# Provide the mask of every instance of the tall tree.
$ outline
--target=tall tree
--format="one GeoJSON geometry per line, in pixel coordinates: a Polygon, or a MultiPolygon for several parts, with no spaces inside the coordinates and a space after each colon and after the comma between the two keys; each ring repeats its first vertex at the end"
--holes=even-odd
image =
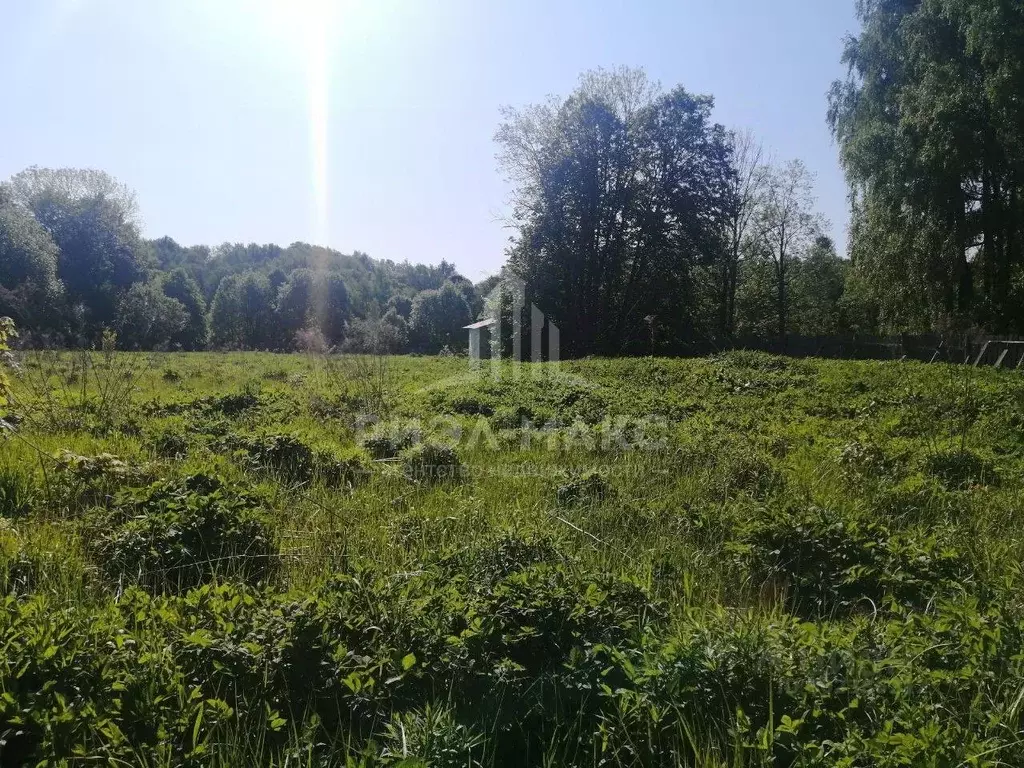
{"type": "Polygon", "coordinates": [[[186,269],[179,267],[169,273],[163,283],[163,293],[168,297],[181,303],[187,314],[186,324],[168,339],[169,344],[185,350],[199,350],[205,348],[209,335],[209,327],[206,304],[201,288],[186,269]]]}
{"type": "Polygon", "coordinates": [[[454,350],[465,348],[468,338],[467,332],[462,329],[471,322],[470,308],[462,291],[453,283],[445,282],[440,289],[421,291],[414,300],[409,321],[411,340],[418,351],[433,353],[446,346],[454,350]]]}
{"type": "Polygon", "coordinates": [[[38,331],[55,331],[58,320],[58,305],[62,300],[63,287],[57,276],[58,249],[49,233],[37,222],[28,209],[15,203],[6,185],[0,184],[0,316],[9,316],[20,326],[38,331]]]}
{"type": "Polygon", "coordinates": [[[120,296],[114,327],[117,331],[119,344],[128,349],[152,349],[168,346],[174,338],[179,337],[185,329],[190,318],[184,304],[164,294],[158,282],[134,284],[120,296]]]}
{"type": "Polygon", "coordinates": [[[750,131],[740,131],[731,135],[731,157],[733,172],[729,178],[728,205],[725,220],[725,236],[726,244],[721,253],[719,272],[719,320],[722,333],[727,339],[735,333],[736,303],[740,263],[744,257],[757,248],[756,229],[759,207],[764,201],[764,191],[769,178],[769,167],[763,146],[758,143],[750,131]]]}
{"type": "Polygon", "coordinates": [[[758,208],[757,232],[760,250],[770,261],[773,267],[775,284],[775,306],[778,339],[784,347],[788,330],[789,297],[788,293],[793,261],[802,257],[822,228],[822,219],[814,213],[813,177],[800,160],[794,160],[781,167],[773,168],[768,175],[765,185],[763,202],[758,208]]]}
{"type": "Polygon", "coordinates": [[[791,326],[794,332],[806,335],[827,335],[844,333],[849,330],[842,303],[845,292],[849,262],[837,255],[833,241],[827,235],[818,235],[803,258],[793,264],[793,272],[790,284],[791,300],[791,326]]]}
{"type": "Polygon", "coordinates": [[[10,185],[14,201],[28,209],[56,243],[59,252],[58,274],[66,289],[69,301],[86,308],[84,332],[92,336],[101,326],[113,324],[119,301],[119,293],[146,276],[147,265],[144,261],[135,196],[127,187],[101,171],[82,169],[47,169],[32,167],[12,177],[10,185]]]}
{"type": "Polygon", "coordinates": [[[267,276],[252,271],[225,277],[218,287],[211,309],[211,331],[213,343],[219,346],[235,348],[254,349],[266,348],[274,343],[272,328],[273,320],[273,301],[267,276]]]}
{"type": "Polygon", "coordinates": [[[909,330],[980,323],[994,331],[1024,331],[1024,100],[1024,4],[1000,0],[861,0],[857,7],[862,31],[848,41],[842,58],[849,68],[848,78],[833,85],[828,112],[851,187],[853,206],[851,254],[857,269],[869,283],[889,328],[909,330]]]}
{"type": "Polygon", "coordinates": [[[688,335],[694,322],[693,271],[695,265],[712,261],[723,246],[722,224],[728,204],[729,145],[724,128],[711,122],[712,98],[692,95],[680,87],[665,93],[639,70],[587,72],[571,96],[520,110],[506,109],[496,139],[501,149],[499,158],[514,189],[512,224],[517,233],[510,250],[510,269],[528,284],[533,300],[562,330],[563,349],[570,354],[598,352],[611,354],[646,343],[645,315],[657,315],[677,339],[688,335]]]}

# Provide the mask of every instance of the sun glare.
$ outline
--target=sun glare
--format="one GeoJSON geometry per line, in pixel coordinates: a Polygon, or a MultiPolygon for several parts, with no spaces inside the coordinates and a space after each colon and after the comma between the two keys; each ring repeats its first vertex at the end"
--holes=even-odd
{"type": "Polygon", "coordinates": [[[329,205],[328,166],[329,94],[331,87],[330,41],[342,23],[349,19],[353,11],[353,3],[328,0],[274,0],[273,23],[278,27],[277,31],[298,45],[305,62],[305,72],[310,154],[310,179],[313,202],[312,237],[314,243],[326,245],[329,241],[328,209],[329,205]]]}

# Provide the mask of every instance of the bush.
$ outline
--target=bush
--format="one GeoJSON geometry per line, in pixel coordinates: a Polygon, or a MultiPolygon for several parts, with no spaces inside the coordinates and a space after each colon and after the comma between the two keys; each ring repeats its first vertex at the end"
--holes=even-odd
{"type": "Polygon", "coordinates": [[[330,451],[313,447],[294,435],[286,434],[267,434],[267,435],[229,439],[229,444],[236,448],[244,465],[254,471],[272,473],[292,483],[307,483],[318,481],[327,486],[355,485],[362,481],[369,472],[364,460],[358,455],[339,457],[330,451]]]}
{"type": "Polygon", "coordinates": [[[133,485],[149,482],[153,479],[146,468],[134,465],[112,454],[104,453],[92,456],[75,454],[69,451],[63,451],[55,456],[55,483],[57,494],[68,507],[83,508],[106,502],[121,489],[133,485]]]}
{"type": "Polygon", "coordinates": [[[184,590],[219,576],[254,582],[267,579],[276,566],[277,546],[260,501],[238,489],[229,487],[219,478],[206,475],[193,475],[181,481],[165,481],[120,495],[111,511],[101,511],[90,522],[90,549],[99,567],[113,580],[138,583],[154,590],[184,590]]]}
{"type": "Polygon", "coordinates": [[[461,479],[462,465],[456,450],[449,446],[431,442],[426,442],[414,446],[403,451],[402,455],[405,474],[411,480],[418,482],[432,483],[443,482],[453,482],[461,479]]]}
{"type": "Polygon", "coordinates": [[[189,452],[191,445],[191,439],[187,425],[181,421],[172,421],[147,430],[145,435],[146,441],[159,457],[176,459],[183,457],[189,452]]]}
{"type": "Polygon", "coordinates": [[[361,441],[362,447],[376,460],[384,460],[396,458],[402,451],[411,447],[420,441],[421,437],[418,429],[410,427],[403,427],[399,425],[381,425],[361,441]]]}
{"type": "Polygon", "coordinates": [[[999,479],[992,465],[971,451],[958,449],[933,453],[925,459],[925,471],[941,480],[949,489],[960,490],[975,485],[997,485],[999,479]]]}
{"type": "Polygon", "coordinates": [[[937,596],[955,594],[974,581],[973,570],[963,555],[938,536],[910,531],[893,533],[885,525],[875,522],[859,522],[819,508],[770,512],[746,536],[748,565],[756,579],[776,590],[788,592],[791,610],[808,617],[880,609],[888,598],[910,607],[922,608],[937,596]]]}
{"type": "Polygon", "coordinates": [[[612,489],[605,477],[596,471],[589,471],[581,475],[569,477],[567,482],[557,487],[556,496],[558,505],[564,507],[599,503],[612,495],[612,489]]]}

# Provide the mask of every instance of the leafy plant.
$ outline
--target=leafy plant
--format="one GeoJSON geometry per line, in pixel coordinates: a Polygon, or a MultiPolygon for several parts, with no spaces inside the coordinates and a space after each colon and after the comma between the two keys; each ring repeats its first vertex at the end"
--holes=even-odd
{"type": "Polygon", "coordinates": [[[91,535],[90,548],[99,566],[112,579],[139,583],[151,589],[180,591],[195,586],[218,576],[255,582],[267,579],[276,567],[277,547],[271,527],[259,500],[225,484],[219,477],[193,474],[181,481],[164,481],[120,495],[110,511],[100,511],[88,522],[91,535]]]}

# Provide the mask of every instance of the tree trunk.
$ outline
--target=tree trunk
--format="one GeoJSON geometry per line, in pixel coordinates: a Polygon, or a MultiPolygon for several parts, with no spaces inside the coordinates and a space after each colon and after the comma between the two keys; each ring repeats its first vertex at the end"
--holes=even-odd
{"type": "Polygon", "coordinates": [[[778,306],[779,336],[780,350],[785,351],[787,344],[787,317],[786,272],[785,223],[780,230],[780,235],[778,269],[778,306]]]}

